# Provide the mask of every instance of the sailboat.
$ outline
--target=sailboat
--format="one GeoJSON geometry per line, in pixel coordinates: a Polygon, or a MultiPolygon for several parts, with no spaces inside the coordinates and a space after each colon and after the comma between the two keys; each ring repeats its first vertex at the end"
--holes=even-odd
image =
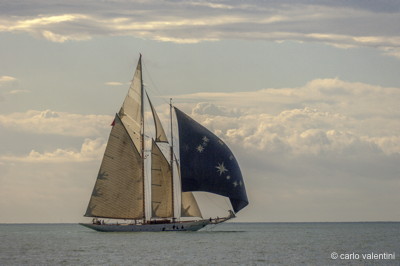
{"type": "Polygon", "coordinates": [[[218,224],[234,218],[236,213],[248,205],[248,201],[243,178],[238,163],[228,146],[217,136],[170,103],[170,141],[168,138],[160,120],[144,88],[142,76],[142,55],[140,55],[133,79],[126,97],[119,111],[115,116],[105,151],[89,203],[84,216],[93,218],[92,223],[80,223],[85,227],[104,232],[138,232],[145,231],[149,232],[166,231],[197,231],[210,224],[218,224]],[[228,198],[231,207],[225,217],[203,218],[199,205],[194,194],[200,191],[219,195],[228,198]],[[148,101],[154,123],[153,137],[149,137],[145,130],[145,100],[148,101]],[[173,113],[176,120],[179,139],[177,147],[174,146],[173,113]],[[167,145],[167,155],[160,149],[162,145],[167,145]],[[145,149],[145,143],[151,142],[150,150],[145,149]],[[112,218],[112,222],[104,221],[112,218]],[[180,207],[175,207],[179,201],[180,207]]]}

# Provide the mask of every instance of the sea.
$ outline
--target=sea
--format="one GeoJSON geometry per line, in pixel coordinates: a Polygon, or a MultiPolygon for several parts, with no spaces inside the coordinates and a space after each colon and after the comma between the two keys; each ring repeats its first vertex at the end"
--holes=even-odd
{"type": "Polygon", "coordinates": [[[197,232],[168,232],[104,233],[94,231],[76,224],[0,224],[0,265],[167,265],[400,265],[400,222],[350,222],[346,223],[227,223],[212,227],[207,227],[197,232]]]}

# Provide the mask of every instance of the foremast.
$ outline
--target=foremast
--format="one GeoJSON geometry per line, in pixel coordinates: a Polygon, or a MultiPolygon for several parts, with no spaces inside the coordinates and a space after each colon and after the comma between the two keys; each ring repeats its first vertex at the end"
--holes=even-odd
{"type": "Polygon", "coordinates": [[[174,142],[173,129],[172,110],[172,98],[170,98],[170,135],[171,139],[170,144],[170,163],[171,175],[172,189],[171,194],[172,192],[172,212],[173,216],[172,219],[175,220],[175,210],[174,205],[175,203],[174,198],[174,173],[173,168],[174,170],[174,163],[173,165],[174,159],[173,161],[174,153],[174,148],[173,150],[174,142]]]}

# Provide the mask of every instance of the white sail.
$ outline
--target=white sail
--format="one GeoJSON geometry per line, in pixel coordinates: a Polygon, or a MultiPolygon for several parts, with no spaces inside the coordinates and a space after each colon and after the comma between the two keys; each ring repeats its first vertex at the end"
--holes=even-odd
{"type": "Polygon", "coordinates": [[[158,142],[168,142],[166,135],[161,122],[151,102],[149,97],[146,93],[152,112],[154,120],[156,136],[155,141],[158,142]]]}
{"type": "Polygon", "coordinates": [[[192,192],[184,192],[182,193],[181,194],[181,201],[182,203],[181,208],[182,206],[181,212],[181,216],[184,217],[202,217],[202,215],[196,200],[192,192]]]}
{"type": "Polygon", "coordinates": [[[85,216],[130,219],[143,218],[143,202],[144,198],[143,191],[142,162],[140,154],[131,139],[125,127],[121,121],[118,115],[116,115],[99,172],[92,194],[85,216]]]}
{"type": "Polygon", "coordinates": [[[172,190],[173,192],[172,183],[172,174],[170,166],[168,162],[160,149],[154,141],[152,141],[152,171],[151,169],[152,177],[152,181],[151,185],[152,189],[151,193],[152,203],[152,217],[173,217],[173,199],[172,190]]]}
{"type": "Polygon", "coordinates": [[[143,92],[142,83],[142,73],[141,58],[140,56],[136,70],[127,95],[119,112],[119,115],[127,130],[136,147],[139,151],[142,149],[141,126],[143,122],[142,105],[142,90],[143,92]]]}

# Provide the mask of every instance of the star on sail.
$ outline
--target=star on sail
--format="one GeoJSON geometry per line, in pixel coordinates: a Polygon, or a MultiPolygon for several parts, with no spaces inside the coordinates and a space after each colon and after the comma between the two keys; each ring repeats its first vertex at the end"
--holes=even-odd
{"type": "Polygon", "coordinates": [[[220,175],[221,175],[228,171],[228,169],[226,169],[223,162],[221,163],[220,163],[214,168],[217,168],[217,170],[219,174],[220,175]]]}

